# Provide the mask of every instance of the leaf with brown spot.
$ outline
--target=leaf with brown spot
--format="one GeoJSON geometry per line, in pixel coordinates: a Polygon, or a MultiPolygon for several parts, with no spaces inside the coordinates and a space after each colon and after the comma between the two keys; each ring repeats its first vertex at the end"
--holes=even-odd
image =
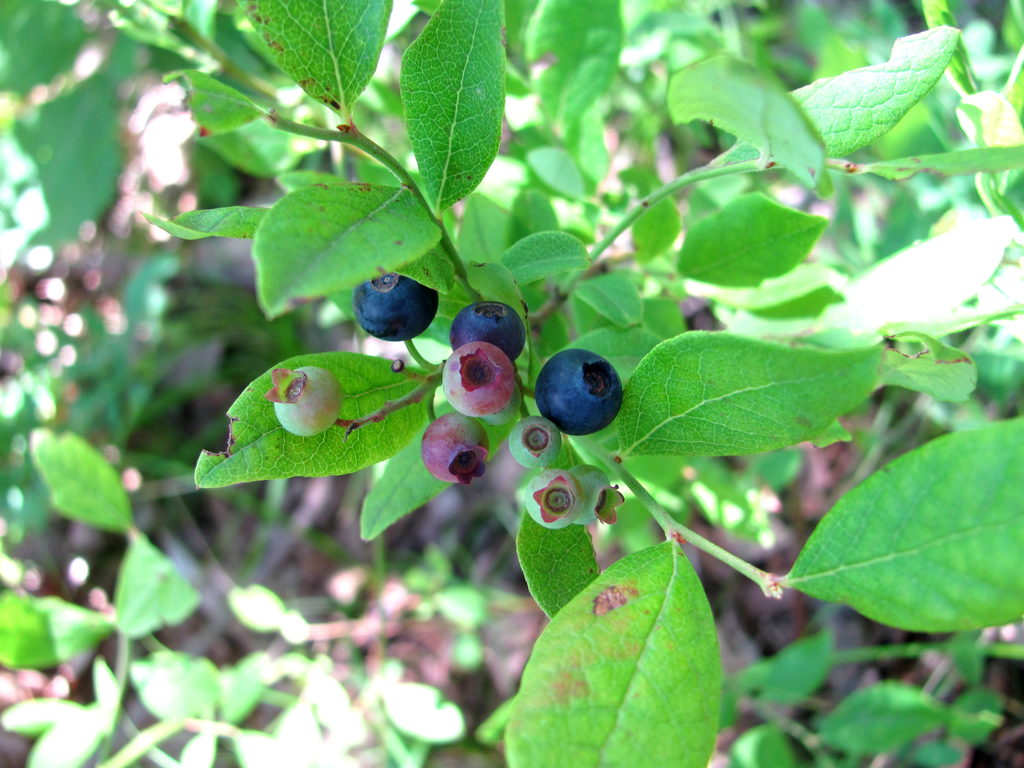
{"type": "Polygon", "coordinates": [[[717,734],[721,673],[713,618],[702,587],[684,554],[674,542],[667,542],[621,559],[558,611],[539,639],[524,672],[505,733],[510,768],[562,768],[566,763],[566,747],[571,744],[573,768],[638,765],[637,756],[643,755],[643,765],[706,768],[717,734]]]}

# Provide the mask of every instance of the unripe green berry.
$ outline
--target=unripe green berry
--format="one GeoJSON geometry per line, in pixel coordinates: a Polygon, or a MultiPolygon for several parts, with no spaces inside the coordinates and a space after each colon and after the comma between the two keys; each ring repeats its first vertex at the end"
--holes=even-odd
{"type": "Polygon", "coordinates": [[[573,523],[582,510],[583,493],[577,481],[569,471],[562,469],[550,469],[540,472],[527,486],[525,504],[528,512],[533,519],[542,526],[554,529],[563,528],[573,523]]]}
{"type": "Polygon", "coordinates": [[[540,416],[530,416],[515,425],[508,438],[509,449],[514,459],[523,466],[529,468],[547,467],[556,459],[561,449],[561,434],[552,422],[540,416]]]}
{"type": "Polygon", "coordinates": [[[280,368],[272,370],[273,387],[264,396],[273,403],[278,421],[285,430],[297,436],[307,437],[322,433],[335,423],[338,417],[343,395],[339,381],[333,373],[320,367],[305,366],[292,370],[280,368]]]}
{"type": "Polygon", "coordinates": [[[623,495],[614,486],[610,485],[606,474],[600,469],[591,465],[579,465],[572,468],[571,473],[576,479],[583,492],[582,511],[574,521],[579,524],[589,524],[597,520],[609,524],[617,521],[617,509],[624,501],[623,495]]]}

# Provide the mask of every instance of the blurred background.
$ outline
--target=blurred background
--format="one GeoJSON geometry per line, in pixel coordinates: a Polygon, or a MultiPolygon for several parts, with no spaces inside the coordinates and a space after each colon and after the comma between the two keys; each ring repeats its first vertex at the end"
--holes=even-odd
{"type": "MultiPolygon", "coordinates": [[[[109,612],[125,538],[58,516],[30,452],[39,428],[79,435],[101,453],[130,495],[135,523],[200,594],[199,606],[184,621],[134,642],[121,714],[108,756],[157,723],[188,718],[138,764],[159,766],[240,765],[353,766],[499,766],[502,714],[545,618],[528,594],[515,554],[519,469],[502,448],[482,482],[449,489],[369,543],[359,537],[359,512],[379,467],[344,477],[282,480],[197,492],[192,472],[201,449],[220,450],[227,438],[226,410],[248,383],[279,360],[298,353],[344,349],[401,358],[403,347],[365,339],[351,321],[348,297],[308,304],[275,321],[266,320],[255,302],[249,240],[172,238],[143,218],[230,205],[268,206],[286,190],[288,172],[317,171],[388,183],[387,173],[361,156],[255,123],[229,134],[200,137],[176,71],[193,67],[232,77],[225,60],[245,71],[302,120],[325,119],[271,64],[239,7],[228,0],[5,0],[0,7],[0,577],[4,590],[109,612]]],[[[790,765],[1024,767],[1024,633],[1020,624],[950,637],[897,631],[791,591],[775,602],[723,564],[691,551],[717,620],[727,684],[716,766],[784,768],[790,765]],[[856,692],[884,680],[901,682],[926,694],[934,720],[861,719],[862,738],[837,737],[819,722],[856,692]]],[[[504,226],[484,233],[459,232],[462,255],[485,260],[530,232],[561,228],[588,242],[654,186],[716,155],[730,139],[702,126],[672,126],[662,105],[669,73],[719,49],[742,53],[791,87],[888,58],[893,39],[925,28],[919,7],[909,2],[624,2],[625,45],[616,82],[571,153],[554,145],[530,91],[523,42],[534,1],[509,0],[506,11],[509,60],[507,122],[501,155],[479,190],[456,214],[476,208],[504,226]]],[[[964,405],[944,402],[888,387],[844,421],[853,441],[732,459],[638,459],[634,470],[678,519],[767,570],[786,573],[811,530],[837,497],[888,461],[941,433],[1019,414],[1024,368],[1024,324],[1019,320],[962,334],[955,341],[978,363],[979,388],[964,405]]],[[[823,201],[775,176],[725,179],[700,186],[659,215],[659,228],[612,251],[671,288],[644,296],[642,331],[661,339],[692,328],[720,328],[732,310],[671,285],[665,254],[677,244],[680,226],[755,188],[831,220],[814,259],[850,274],[942,228],[944,220],[986,210],[1020,216],[1017,178],[1004,178],[999,201],[979,195],[974,178],[836,181],[835,196],[823,201]]],[[[397,1],[377,74],[355,112],[359,128],[401,159],[411,158],[398,92],[399,58],[439,3],[397,1]]],[[[1024,8],[1015,1],[953,4],[974,72],[983,86],[999,89],[1020,66],[1024,8]]],[[[0,669],[0,710],[30,699],[59,699],[87,706],[98,700],[96,658],[115,671],[127,662],[111,636],[91,651],[45,669],[0,669]]],[[[943,82],[864,158],[940,152],[964,142],[954,89],[943,82]]],[[[0,731],[0,767],[95,764],[96,756],[28,750],[61,716],[0,731]]],[[[614,527],[594,530],[594,543],[602,566],[661,539],[642,507],[629,502],[614,527]]],[[[572,299],[541,339],[554,350],[574,334],[574,318],[596,310],[572,299]]],[[[443,307],[422,351],[440,360],[454,307],[443,307]]]]}

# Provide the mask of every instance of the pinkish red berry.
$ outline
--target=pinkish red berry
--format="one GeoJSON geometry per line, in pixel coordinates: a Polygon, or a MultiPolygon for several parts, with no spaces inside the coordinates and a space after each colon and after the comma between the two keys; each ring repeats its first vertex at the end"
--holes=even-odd
{"type": "Polygon", "coordinates": [[[421,444],[421,454],[425,467],[435,477],[443,481],[468,484],[475,478],[481,477],[485,471],[485,462],[488,457],[488,438],[484,429],[476,420],[457,413],[449,413],[440,417],[430,424],[424,433],[421,444]]]}
{"type": "Polygon", "coordinates": [[[516,388],[515,370],[507,355],[499,348],[489,343],[477,341],[465,344],[456,349],[445,363],[442,382],[445,395],[454,409],[467,416],[484,416],[500,412],[508,405],[516,388]]]}

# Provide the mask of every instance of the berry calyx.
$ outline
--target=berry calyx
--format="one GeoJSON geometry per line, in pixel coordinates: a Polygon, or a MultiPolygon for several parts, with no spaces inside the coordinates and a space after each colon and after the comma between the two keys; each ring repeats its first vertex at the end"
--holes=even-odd
{"type": "Polygon", "coordinates": [[[462,309],[453,320],[450,333],[450,341],[453,349],[474,341],[484,341],[499,347],[513,362],[519,355],[525,346],[526,330],[523,321],[513,308],[506,304],[494,301],[481,301],[470,305],[462,309]]]}
{"type": "Polygon", "coordinates": [[[571,435],[584,435],[598,431],[612,422],[620,409],[622,401],[622,387],[620,378],[612,365],[604,357],[583,349],[565,349],[549,359],[538,375],[535,388],[536,404],[542,415],[551,421],[562,431],[571,435]]]}
{"type": "Polygon", "coordinates": [[[575,477],[568,470],[548,469],[538,474],[528,485],[525,500],[527,511],[534,520],[544,527],[555,529],[563,528],[573,523],[582,510],[582,491],[575,477]]]}
{"type": "Polygon", "coordinates": [[[443,390],[450,404],[460,413],[470,416],[485,416],[499,413],[508,406],[516,389],[515,372],[512,363],[501,349],[486,342],[471,342],[456,349],[445,363],[442,378],[443,390]]]}
{"type": "Polygon", "coordinates": [[[353,307],[358,324],[368,333],[378,338],[389,341],[405,341],[416,337],[428,327],[435,317],[438,305],[438,295],[436,291],[408,277],[395,273],[388,273],[357,285],[353,293],[353,307]]]}
{"type": "Polygon", "coordinates": [[[483,476],[489,447],[487,434],[481,425],[473,419],[457,413],[449,413],[438,418],[427,427],[421,442],[421,455],[425,466],[432,475],[441,481],[468,484],[474,479],[483,476]]]}
{"type": "Polygon", "coordinates": [[[533,468],[548,466],[558,455],[561,449],[561,434],[552,422],[540,416],[530,416],[515,425],[508,437],[509,450],[515,460],[524,467],[533,468]]]}
{"type": "Polygon", "coordinates": [[[287,431],[298,436],[307,437],[322,433],[336,422],[342,401],[342,391],[338,379],[328,370],[313,366],[305,366],[292,370],[281,368],[274,369],[271,374],[273,386],[265,395],[266,399],[274,403],[275,414],[282,427],[287,431]]]}

